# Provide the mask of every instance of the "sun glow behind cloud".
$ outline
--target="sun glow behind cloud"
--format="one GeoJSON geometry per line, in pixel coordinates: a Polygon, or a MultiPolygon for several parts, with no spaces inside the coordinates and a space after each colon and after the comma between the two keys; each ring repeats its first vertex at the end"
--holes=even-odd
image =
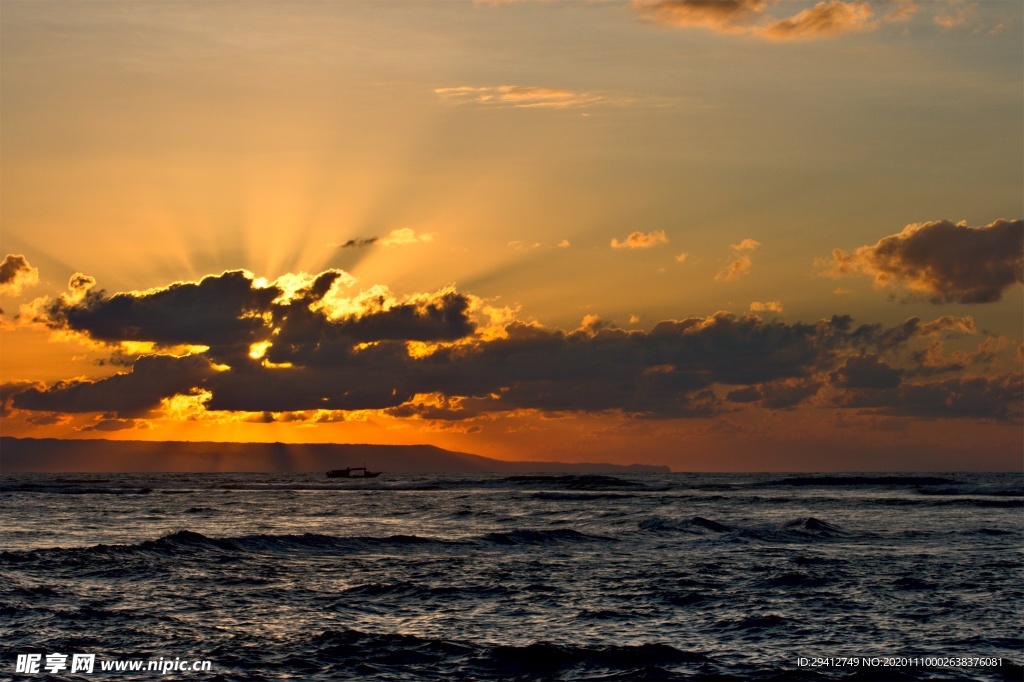
{"type": "MultiPolygon", "coordinates": [[[[158,437],[205,434],[224,438],[433,441],[492,453],[553,442],[602,447],[598,432],[621,447],[648,432],[712,445],[726,433],[764,435],[768,422],[807,426],[811,414],[842,413],[842,427],[898,412],[949,409],[992,416],[1002,403],[985,400],[979,380],[997,397],[1014,388],[998,382],[1019,343],[1020,276],[1011,257],[992,258],[993,281],[955,270],[957,247],[930,248],[931,259],[916,256],[916,243],[940,238],[964,217],[974,229],[1020,218],[1020,131],[1019,46],[1021,9],[1012,3],[966,4],[650,0],[614,3],[409,3],[399,12],[377,3],[259,3],[240,13],[211,2],[184,14],[162,5],[55,2],[5,5],[2,212],[6,270],[1,274],[4,383],[12,390],[77,378],[95,382],[139,371],[121,382],[145,387],[169,364],[197,377],[155,415],[18,411],[4,426],[67,436],[158,437]],[[861,324],[896,331],[909,319],[972,318],[975,331],[943,340],[915,335],[916,361],[862,348],[863,358],[738,387],[699,387],[700,376],[674,360],[615,369],[635,393],[620,405],[643,414],[649,398],[672,388],[686,417],[646,421],[553,409],[560,404],[593,404],[602,395],[580,380],[577,395],[545,372],[569,370],[580,349],[600,356],[624,333],[646,341],[659,323],[690,320],[704,331],[729,329],[719,310],[746,320],[748,310],[780,331],[850,313],[861,324]],[[338,273],[308,311],[350,331],[382,315],[421,317],[444,292],[462,297],[477,330],[462,338],[363,339],[351,346],[353,363],[436,360],[434,381],[450,379],[446,356],[483,363],[476,350],[563,343],[565,355],[547,363],[525,350],[509,357],[551,384],[484,386],[473,399],[414,384],[403,394],[332,395],[347,411],[305,402],[301,411],[253,399],[253,410],[212,409],[210,402],[244,399],[242,367],[269,381],[314,382],[322,368],[293,356],[279,314],[328,272],[338,273]],[[260,300],[232,321],[247,330],[230,349],[215,338],[149,340],[105,333],[105,327],[50,329],[44,320],[57,302],[74,307],[91,295],[155,291],[232,271],[254,273],[248,294],[260,300]],[[847,279],[839,283],[815,277],[815,258],[847,279]],[[160,356],[212,358],[211,362],[145,359],[160,356]]],[[[372,387],[372,376],[353,373],[336,379],[372,387]]]]}

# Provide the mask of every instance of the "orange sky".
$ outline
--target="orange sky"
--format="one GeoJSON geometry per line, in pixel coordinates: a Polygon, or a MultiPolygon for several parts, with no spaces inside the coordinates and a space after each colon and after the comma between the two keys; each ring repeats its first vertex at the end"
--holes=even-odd
{"type": "Polygon", "coordinates": [[[667,464],[678,470],[920,470],[1020,469],[1022,328],[1022,10],[1018,3],[911,2],[740,2],[712,6],[687,0],[599,2],[167,3],[5,3],[0,18],[0,243],[0,369],[3,436],[426,444],[503,458],[667,464]]]}

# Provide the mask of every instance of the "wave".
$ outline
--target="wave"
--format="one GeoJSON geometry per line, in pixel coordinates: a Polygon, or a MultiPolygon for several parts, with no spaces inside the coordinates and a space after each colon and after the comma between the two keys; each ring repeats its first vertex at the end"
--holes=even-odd
{"type": "Polygon", "coordinates": [[[490,533],[461,540],[449,540],[411,535],[394,535],[383,537],[361,536],[334,536],[311,533],[301,534],[260,534],[222,538],[213,538],[193,531],[183,530],[152,540],[131,544],[118,545],[98,544],[93,546],[76,548],[48,548],[23,551],[0,551],[0,563],[12,564],[41,561],[55,561],[79,564],[94,559],[106,560],[112,557],[143,556],[192,556],[220,553],[354,553],[382,549],[448,547],[468,546],[482,544],[513,546],[518,545],[542,545],[560,543],[617,542],[615,538],[584,533],[571,529],[516,529],[511,531],[490,533]]]}
{"type": "Polygon", "coordinates": [[[828,578],[822,576],[818,576],[797,572],[786,572],[763,579],[759,583],[762,587],[777,588],[812,588],[821,587],[827,585],[831,582],[828,578]]]}
{"type": "Polygon", "coordinates": [[[952,499],[937,499],[924,497],[919,499],[901,498],[880,498],[865,500],[863,504],[882,506],[954,506],[1000,508],[1019,508],[1024,507],[1024,499],[977,498],[971,497],[956,497],[952,499]]]}
{"type": "Polygon", "coordinates": [[[931,486],[919,488],[918,493],[931,496],[985,496],[1008,497],[1024,497],[1024,486],[972,485],[964,484],[953,487],[931,486]]]}
{"type": "Polygon", "coordinates": [[[630,489],[647,487],[640,483],[611,476],[594,474],[571,475],[520,475],[504,477],[502,481],[507,483],[550,485],[572,490],[581,490],[630,489]]]}
{"type": "Polygon", "coordinates": [[[805,476],[789,477],[765,482],[758,485],[765,486],[918,486],[943,485],[959,485],[958,481],[949,478],[930,476],[859,476],[853,475],[851,476],[805,476]]]}
{"type": "Polygon", "coordinates": [[[673,520],[656,517],[643,520],[639,524],[640,529],[652,531],[677,531],[698,534],[707,534],[707,532],[720,533],[732,532],[733,528],[718,522],[695,516],[690,519],[680,520],[673,520]]]}
{"type": "Polygon", "coordinates": [[[732,630],[753,631],[772,629],[789,625],[790,621],[783,617],[773,614],[768,614],[761,616],[749,616],[737,619],[721,621],[719,625],[724,628],[732,630]]]}
{"type": "Polygon", "coordinates": [[[749,539],[770,542],[790,542],[796,540],[815,540],[836,539],[849,537],[849,533],[840,526],[823,521],[814,517],[797,518],[777,525],[757,525],[745,527],[732,526],[700,517],[677,520],[653,517],[639,521],[640,530],[655,532],[680,532],[697,535],[714,535],[732,540],[739,539],[749,539]]]}
{"type": "Polygon", "coordinates": [[[374,582],[362,584],[345,589],[342,593],[345,598],[340,605],[351,605],[351,598],[390,596],[401,598],[438,599],[449,600],[453,598],[469,597],[490,598],[518,593],[509,587],[496,584],[457,587],[449,585],[443,586],[434,586],[417,582],[399,581],[392,583],[384,583],[374,582]]]}
{"type": "Polygon", "coordinates": [[[619,493],[588,493],[582,492],[578,493],[566,492],[537,492],[532,495],[531,498],[538,499],[556,501],[579,501],[596,500],[619,499],[631,499],[636,497],[636,495],[619,493]]]}
{"type": "Polygon", "coordinates": [[[994,508],[1024,508],[1024,499],[995,499],[973,498],[955,498],[957,499],[929,500],[930,503],[935,506],[968,506],[994,508]]]}
{"type": "Polygon", "coordinates": [[[568,542],[617,542],[615,538],[604,536],[586,534],[572,529],[543,530],[523,529],[518,529],[512,531],[491,533],[484,535],[481,539],[486,542],[502,545],[538,545],[568,542]]]}
{"type": "Polygon", "coordinates": [[[410,535],[396,535],[385,537],[341,537],[309,533],[300,535],[291,534],[273,535],[261,534],[224,538],[213,538],[188,530],[183,530],[156,539],[133,544],[117,545],[100,544],[82,548],[51,548],[22,551],[0,551],[0,562],[19,563],[49,559],[77,561],[115,556],[145,555],[176,556],[214,553],[271,552],[353,552],[385,546],[404,546],[458,544],[452,542],[410,535]]]}
{"type": "Polygon", "coordinates": [[[57,485],[53,486],[41,485],[23,484],[15,486],[0,486],[0,493],[30,493],[76,495],[142,495],[152,493],[154,489],[146,487],[129,488],[121,487],[92,487],[57,485]]]}

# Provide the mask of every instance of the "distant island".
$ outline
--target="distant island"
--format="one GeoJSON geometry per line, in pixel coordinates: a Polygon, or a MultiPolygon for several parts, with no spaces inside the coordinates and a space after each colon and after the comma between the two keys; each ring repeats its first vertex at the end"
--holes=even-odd
{"type": "Polygon", "coordinates": [[[508,461],[447,450],[429,445],[398,445],[222,442],[77,440],[0,437],[0,473],[121,472],[316,472],[337,468],[363,465],[386,472],[461,473],[484,472],[515,473],[543,472],[586,473],[670,473],[670,467],[644,464],[574,463],[543,461],[508,461]]]}

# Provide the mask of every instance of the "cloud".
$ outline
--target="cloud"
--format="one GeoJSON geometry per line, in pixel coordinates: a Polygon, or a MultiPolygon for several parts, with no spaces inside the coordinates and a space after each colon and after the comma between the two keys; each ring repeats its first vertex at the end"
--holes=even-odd
{"type": "Polygon", "coordinates": [[[444,99],[453,103],[522,108],[555,108],[559,109],[617,103],[622,104],[624,100],[613,100],[600,94],[589,92],[526,86],[503,85],[501,86],[479,87],[462,86],[434,89],[435,93],[444,99]]]}
{"type": "Polygon", "coordinates": [[[750,304],[750,312],[770,312],[781,313],[783,310],[783,304],[779,301],[773,301],[761,302],[755,301],[750,304]]]}
{"type": "Polygon", "coordinates": [[[971,25],[976,25],[980,23],[978,18],[977,5],[976,3],[951,2],[947,8],[933,17],[933,21],[936,25],[946,29],[951,29],[971,25]]]}
{"type": "Polygon", "coordinates": [[[748,252],[756,249],[761,244],[753,239],[747,238],[737,244],[729,245],[732,252],[733,259],[720,271],[716,274],[715,279],[722,281],[733,281],[739,277],[749,273],[752,265],[752,259],[748,252]]]}
{"type": "Polygon", "coordinates": [[[41,426],[64,425],[72,422],[71,415],[54,412],[33,412],[26,416],[25,421],[30,424],[37,426],[41,426]]]}
{"type": "MultiPolygon", "coordinates": [[[[788,17],[777,18],[764,11],[773,4],[764,0],[633,0],[632,8],[647,20],[659,24],[684,28],[705,28],[721,34],[753,36],[776,41],[817,39],[855,32],[873,31],[878,25],[871,7],[867,2],[846,2],[842,0],[823,1],[788,17]]],[[[886,14],[883,19],[887,21],[901,21],[913,14],[913,4],[905,3],[886,14]]]]}
{"type": "Polygon", "coordinates": [[[260,283],[246,271],[230,271],[194,282],[180,282],[143,292],[110,295],[93,289],[90,278],[77,277],[72,283],[89,282],[89,288],[41,305],[40,319],[53,329],[73,331],[112,345],[127,341],[151,342],[164,349],[177,346],[206,346],[209,357],[218,362],[232,364],[248,362],[252,345],[273,343],[265,357],[276,364],[302,359],[315,365],[320,357],[348,357],[355,344],[394,339],[425,342],[452,340],[471,334],[475,326],[468,317],[469,299],[448,289],[398,300],[381,286],[348,297],[344,289],[355,281],[341,270],[329,270],[317,275],[285,276],[272,283],[260,283]]]}
{"type": "Polygon", "coordinates": [[[944,316],[928,323],[922,323],[919,317],[910,317],[901,324],[890,327],[886,327],[880,324],[865,324],[852,331],[849,338],[851,346],[862,352],[873,350],[877,353],[891,352],[903,347],[912,340],[922,338],[933,338],[942,334],[974,333],[974,320],[969,317],[944,316]]]}
{"type": "Polygon", "coordinates": [[[635,231],[630,234],[622,241],[613,238],[610,243],[611,247],[615,249],[632,249],[649,248],[669,241],[663,230],[657,230],[646,233],[635,231]]]}
{"type": "Polygon", "coordinates": [[[81,431],[94,431],[111,432],[130,429],[140,429],[149,428],[149,423],[143,420],[112,418],[102,418],[95,423],[82,427],[81,431]]]}
{"type": "Polygon", "coordinates": [[[426,233],[417,235],[413,229],[409,228],[401,228],[393,231],[386,237],[379,240],[380,244],[385,247],[400,246],[433,241],[436,233],[426,233]]]}
{"type": "Polygon", "coordinates": [[[839,35],[844,33],[872,31],[877,25],[873,18],[873,12],[868,2],[843,2],[839,0],[833,0],[829,2],[820,2],[813,7],[758,30],[759,35],[772,40],[802,40],[839,35]]]}
{"type": "Polygon", "coordinates": [[[0,263],[0,295],[9,296],[18,296],[26,288],[33,286],[38,283],[38,269],[30,265],[25,256],[18,254],[7,254],[0,263]]]}
{"type": "Polygon", "coordinates": [[[1010,345],[1009,339],[1001,336],[988,336],[978,344],[976,351],[954,351],[946,355],[942,339],[937,339],[928,348],[913,352],[913,362],[915,366],[908,372],[908,376],[928,376],[962,371],[973,366],[991,366],[1010,345]]]}
{"type": "Polygon", "coordinates": [[[342,249],[353,248],[359,248],[369,246],[377,242],[379,237],[371,237],[369,238],[359,238],[351,239],[341,244],[333,244],[331,245],[342,249]]]}
{"type": "Polygon", "coordinates": [[[200,356],[141,356],[134,364],[132,371],[95,381],[79,380],[61,381],[48,388],[33,387],[13,395],[13,406],[19,409],[77,413],[108,412],[122,416],[140,416],[158,407],[162,398],[186,393],[193,387],[201,384],[216,372],[208,359],[200,356]]]}
{"type": "Polygon", "coordinates": [[[26,381],[11,381],[0,384],[0,417],[7,417],[11,414],[13,398],[18,394],[33,388],[45,390],[45,385],[40,382],[26,381]]]}
{"type": "Polygon", "coordinates": [[[920,7],[917,0],[897,0],[894,5],[884,16],[885,21],[904,21],[909,19],[919,11],[920,7]]]}
{"type": "Polygon", "coordinates": [[[975,334],[977,331],[974,319],[969,316],[958,317],[956,316],[944,316],[923,325],[916,325],[918,318],[909,318],[908,323],[913,322],[917,327],[919,334],[924,336],[931,335],[936,335],[945,332],[953,331],[965,334],[975,334]]]}
{"type": "Polygon", "coordinates": [[[869,414],[906,417],[937,418],[972,418],[1006,422],[1017,422],[1021,421],[1024,396],[1022,388],[1022,375],[1017,371],[993,377],[963,377],[928,383],[904,384],[886,390],[864,389],[845,392],[836,398],[835,405],[847,408],[858,408],[869,414]]]}
{"type": "Polygon", "coordinates": [[[675,256],[675,261],[681,264],[685,263],[689,256],[689,252],[683,252],[675,256]]]}
{"type": "Polygon", "coordinates": [[[560,248],[567,248],[571,246],[570,242],[566,239],[564,239],[559,242],[557,246],[560,248]]]}
{"type": "MultiPolygon", "coordinates": [[[[72,412],[109,411],[122,418],[142,416],[156,409],[164,398],[208,390],[212,395],[207,405],[210,410],[265,411],[378,409],[401,406],[418,394],[434,393],[480,399],[491,406],[486,411],[508,411],[520,409],[586,411],[617,410],[645,416],[698,416],[715,412],[717,400],[710,388],[715,383],[744,384],[805,375],[826,356],[845,322],[841,320],[810,325],[784,325],[719,313],[712,317],[660,322],[649,333],[619,330],[592,317],[572,333],[516,322],[506,325],[504,337],[442,346],[413,358],[402,339],[384,340],[361,348],[357,337],[321,323],[290,326],[285,319],[266,356],[278,367],[251,361],[224,368],[213,363],[207,354],[186,356],[143,356],[134,363],[133,371],[94,381],[59,382],[47,389],[32,386],[13,397],[14,408],[72,412]]],[[[451,294],[457,320],[462,298],[451,294]]],[[[437,307],[437,319],[444,323],[446,308],[437,307]]]]}
{"type": "Polygon", "coordinates": [[[767,409],[785,410],[794,408],[818,393],[823,384],[813,379],[784,379],[759,385],[754,385],[731,391],[726,396],[726,400],[735,403],[756,403],[767,409]]]}
{"type": "Polygon", "coordinates": [[[865,355],[863,356],[850,356],[845,359],[843,365],[829,374],[830,384],[846,388],[877,389],[894,388],[901,383],[901,372],[887,365],[876,355],[865,355]]]}
{"type": "Polygon", "coordinates": [[[525,252],[543,247],[541,243],[537,242],[530,244],[526,244],[519,240],[514,240],[507,243],[507,248],[513,251],[520,252],[525,252]]]}
{"type": "Polygon", "coordinates": [[[267,333],[267,323],[263,316],[284,291],[276,286],[255,286],[252,274],[244,271],[229,271],[220,275],[204,277],[200,282],[177,282],[167,287],[140,293],[120,293],[107,297],[104,291],[94,289],[95,280],[80,274],[74,276],[69,285],[71,292],[43,306],[40,318],[53,328],[85,333],[94,340],[111,343],[126,341],[151,341],[163,346],[190,344],[246,351],[249,344],[263,340],[267,333]]]}
{"type": "Polygon", "coordinates": [[[908,225],[898,234],[889,236],[870,246],[862,246],[851,252],[835,249],[831,263],[818,263],[823,275],[835,277],[860,274],[873,277],[875,287],[903,286],[914,294],[922,296],[934,303],[986,303],[998,301],[1007,290],[1024,282],[1024,220],[998,220],[986,226],[971,228],[965,224],[943,220],[908,225]]]}
{"type": "Polygon", "coordinates": [[[767,4],[764,0],[633,0],[632,8],[646,19],[653,22],[678,27],[702,27],[725,33],[738,33],[747,31],[746,24],[761,14],[767,4]]]}
{"type": "MultiPolygon", "coordinates": [[[[973,318],[946,316],[926,323],[915,317],[895,326],[856,325],[845,315],[810,323],[792,323],[726,313],[657,322],[649,331],[623,329],[589,314],[577,329],[564,331],[514,319],[511,313],[478,325],[475,319],[496,313],[478,299],[450,288],[398,298],[382,285],[355,292],[353,279],[337,269],[317,274],[288,275],[268,283],[240,270],[145,291],[108,295],[86,278],[78,278],[78,289],[50,304],[46,321],[55,330],[75,332],[112,345],[125,341],[192,345],[192,354],[142,354],[127,371],[103,378],[63,381],[50,385],[20,383],[3,386],[4,409],[54,413],[104,413],[103,420],[148,418],[160,414],[190,418],[205,411],[260,414],[303,413],[329,415],[380,409],[390,415],[449,422],[531,410],[546,413],[616,412],[640,418],[704,418],[753,402],[766,409],[791,409],[815,398],[825,386],[839,406],[887,409],[895,405],[862,396],[863,392],[903,391],[908,379],[949,370],[961,359],[930,350],[943,337],[976,332],[973,318]]],[[[977,363],[989,362],[1009,344],[993,342],[977,351],[977,363]]],[[[974,397],[947,414],[976,417],[982,411],[974,397]]],[[[990,418],[1011,418],[1013,410],[988,402],[990,418]]],[[[954,390],[928,381],[913,384],[920,392],[954,390]]],[[[757,243],[747,239],[733,247],[738,254],[754,249],[757,243]]]]}

